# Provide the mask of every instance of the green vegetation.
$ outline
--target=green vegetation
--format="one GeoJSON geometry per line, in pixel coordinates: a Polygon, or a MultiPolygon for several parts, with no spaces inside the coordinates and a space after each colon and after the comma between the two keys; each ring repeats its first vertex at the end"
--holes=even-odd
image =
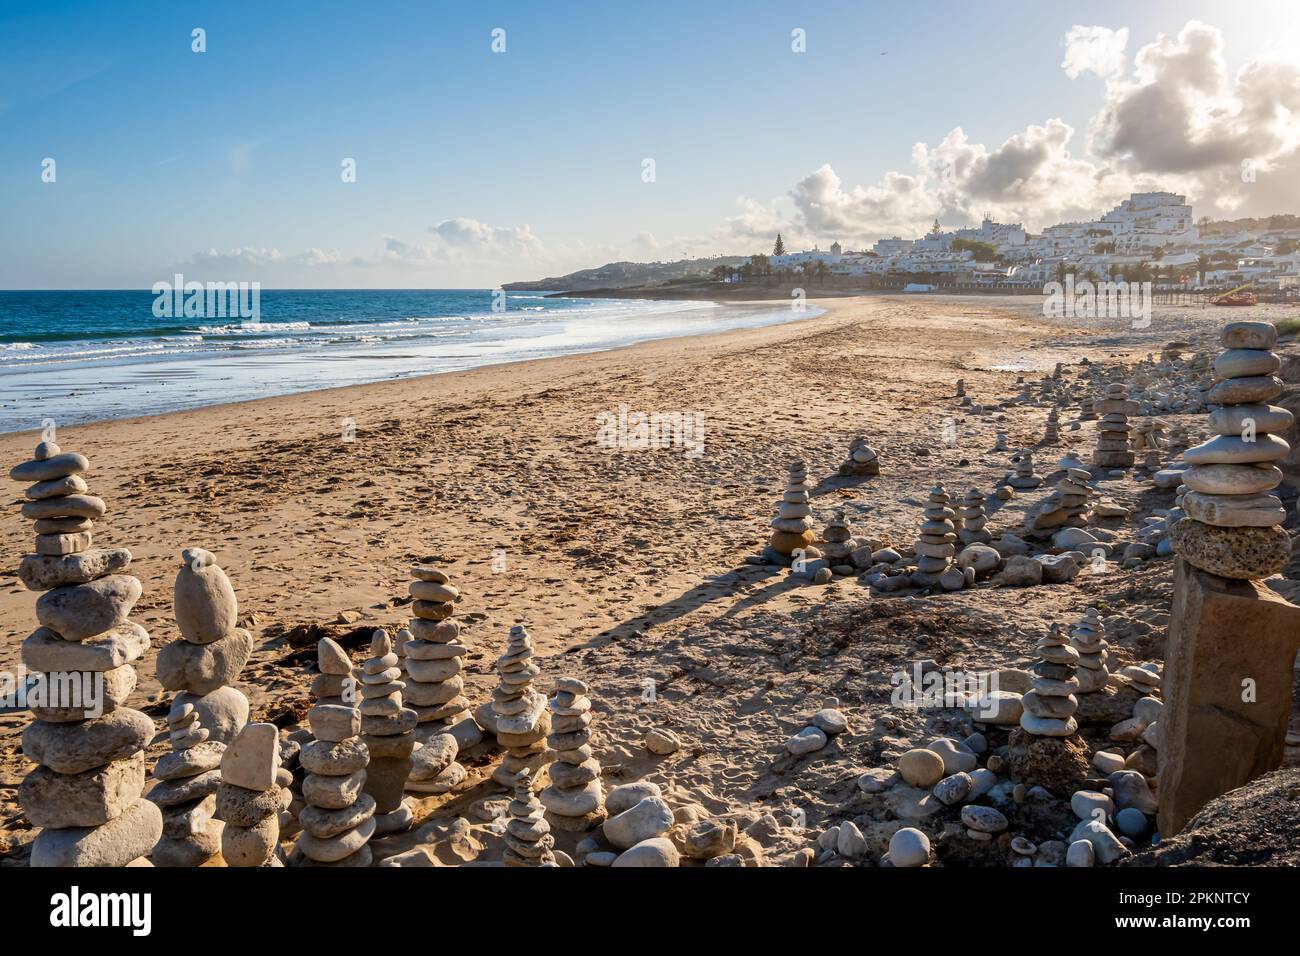
{"type": "Polygon", "coordinates": [[[953,240],[951,248],[955,251],[968,251],[972,252],[976,261],[983,262],[1002,262],[1003,258],[992,244],[980,241],[958,238],[953,240]]]}

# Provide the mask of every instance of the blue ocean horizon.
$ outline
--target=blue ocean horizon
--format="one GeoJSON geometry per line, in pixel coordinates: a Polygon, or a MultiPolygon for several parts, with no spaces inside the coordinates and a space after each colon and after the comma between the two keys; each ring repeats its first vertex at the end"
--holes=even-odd
{"type": "Polygon", "coordinates": [[[466,369],[496,363],[603,350],[651,339],[776,324],[817,314],[819,310],[796,313],[785,303],[739,304],[634,299],[548,298],[548,292],[495,292],[489,289],[413,290],[273,290],[258,290],[256,318],[241,317],[233,300],[223,315],[205,307],[200,314],[177,316],[149,290],[0,290],[0,433],[37,428],[50,419],[61,425],[164,412],[346,385],[466,369]]]}

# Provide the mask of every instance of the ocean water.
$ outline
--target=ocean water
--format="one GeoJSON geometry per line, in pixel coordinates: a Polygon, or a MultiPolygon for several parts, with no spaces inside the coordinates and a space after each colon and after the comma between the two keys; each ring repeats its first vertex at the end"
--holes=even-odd
{"type": "Polygon", "coordinates": [[[262,290],[257,319],[156,316],[157,297],[150,291],[0,291],[0,432],[39,428],[49,420],[61,426],[468,368],[504,362],[602,350],[651,339],[776,324],[819,314],[817,308],[795,314],[787,303],[719,304],[709,302],[552,298],[536,292],[506,293],[503,309],[494,310],[491,290],[262,290]]]}

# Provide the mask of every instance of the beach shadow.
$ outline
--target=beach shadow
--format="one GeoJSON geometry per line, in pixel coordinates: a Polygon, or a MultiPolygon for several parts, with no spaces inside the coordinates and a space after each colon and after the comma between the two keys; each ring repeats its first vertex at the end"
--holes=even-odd
{"type": "Polygon", "coordinates": [[[855,489],[880,477],[879,475],[854,475],[844,476],[836,474],[822,479],[809,493],[812,498],[820,497],[831,492],[843,489],[855,489]]]}

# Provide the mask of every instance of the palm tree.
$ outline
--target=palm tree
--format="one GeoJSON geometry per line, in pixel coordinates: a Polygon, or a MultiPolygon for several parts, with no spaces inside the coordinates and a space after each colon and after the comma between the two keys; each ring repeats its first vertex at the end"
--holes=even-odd
{"type": "Polygon", "coordinates": [[[1210,258],[1204,253],[1197,256],[1196,265],[1198,281],[1198,285],[1204,286],[1205,282],[1205,274],[1210,265],[1210,258]]]}
{"type": "Polygon", "coordinates": [[[1056,264],[1055,275],[1058,282],[1064,283],[1069,270],[1068,266],[1065,260],[1063,259],[1056,264]]]}

